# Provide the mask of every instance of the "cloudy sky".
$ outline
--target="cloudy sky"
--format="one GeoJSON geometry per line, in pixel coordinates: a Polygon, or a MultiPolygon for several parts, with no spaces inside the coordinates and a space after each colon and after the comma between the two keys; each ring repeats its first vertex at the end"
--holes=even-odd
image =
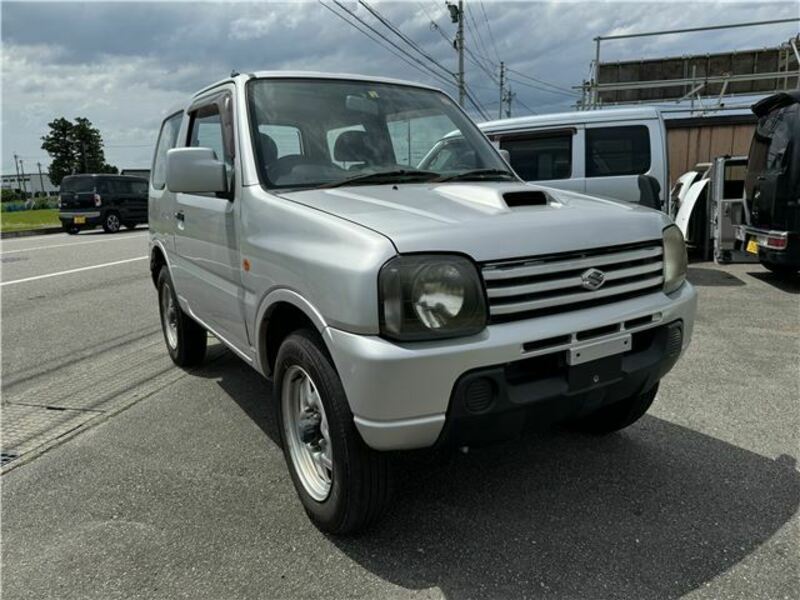
{"type": "MultiPolygon", "coordinates": [[[[2,2],[2,173],[14,172],[13,153],[23,156],[27,172],[49,162],[39,143],[49,121],[57,117],[87,117],[100,128],[106,143],[106,159],[121,168],[148,167],[158,124],[167,110],[197,88],[226,76],[231,70],[294,69],[372,74],[411,79],[441,85],[426,71],[420,72],[345,23],[316,1],[285,3],[242,3],[2,2]]],[[[514,70],[512,85],[518,100],[513,106],[514,115],[568,110],[577,99],[567,91],[588,75],[594,36],[798,17],[798,0],[783,2],[640,1],[634,2],[505,2],[468,0],[467,46],[489,69],[501,59],[514,70]],[[525,76],[545,81],[556,87],[541,86],[525,76]]],[[[798,32],[797,23],[618,41],[604,45],[603,59],[629,59],[754,48],[779,44],[798,32]]],[[[369,3],[445,68],[455,70],[457,56],[446,40],[455,33],[442,0],[369,3]]],[[[485,72],[470,59],[467,63],[467,81],[478,100],[492,116],[498,112],[498,90],[485,72]]],[[[342,3],[386,37],[402,44],[362,6],[351,0],[342,3]]]]}

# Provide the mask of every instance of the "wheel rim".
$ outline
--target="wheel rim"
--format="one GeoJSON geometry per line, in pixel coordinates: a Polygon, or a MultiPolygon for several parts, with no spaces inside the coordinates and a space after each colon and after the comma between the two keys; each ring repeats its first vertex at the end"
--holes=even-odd
{"type": "Polygon", "coordinates": [[[307,372],[297,365],[291,365],[284,376],[281,393],[284,432],[293,467],[306,492],[316,501],[324,501],[330,493],[333,471],[332,452],[327,418],[317,387],[307,372]]]}
{"type": "Polygon", "coordinates": [[[120,227],[120,223],[119,219],[116,214],[112,213],[107,216],[106,221],[108,229],[112,231],[118,231],[120,227]]]}
{"type": "Polygon", "coordinates": [[[178,333],[177,329],[178,325],[178,313],[169,284],[163,283],[161,290],[161,314],[162,324],[168,345],[173,350],[177,348],[178,340],[178,333]]]}

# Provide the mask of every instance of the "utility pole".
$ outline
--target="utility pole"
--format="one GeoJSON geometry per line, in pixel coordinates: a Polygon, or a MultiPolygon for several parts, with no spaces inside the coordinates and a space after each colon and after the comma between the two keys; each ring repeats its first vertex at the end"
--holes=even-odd
{"type": "Polygon", "coordinates": [[[16,177],[17,185],[17,189],[21,191],[22,187],[20,181],[19,164],[18,160],[18,156],[15,152],[14,157],[15,165],[16,177]]]}
{"type": "Polygon", "coordinates": [[[36,164],[37,164],[40,182],[41,191],[43,195],[48,195],[45,189],[41,167],[41,164],[38,160],[36,164]]]}
{"type": "Polygon", "coordinates": [[[505,81],[505,66],[503,61],[501,61],[500,64],[499,83],[500,103],[498,111],[498,119],[502,118],[503,109],[503,105],[505,98],[504,79],[505,81]]]}
{"type": "Polygon", "coordinates": [[[506,93],[505,97],[506,105],[507,105],[506,112],[506,118],[510,118],[512,114],[511,109],[512,100],[516,95],[509,87],[506,93]]]}
{"type": "Polygon", "coordinates": [[[457,5],[446,2],[446,5],[450,13],[451,21],[457,25],[457,32],[455,40],[455,48],[458,53],[458,65],[457,82],[459,98],[459,105],[463,107],[465,99],[464,59],[464,17],[463,0],[459,0],[457,5]]]}
{"type": "Polygon", "coordinates": [[[24,171],[23,160],[19,158],[19,169],[21,174],[22,180],[22,187],[23,197],[27,199],[27,192],[25,180],[25,175],[24,171]]]}

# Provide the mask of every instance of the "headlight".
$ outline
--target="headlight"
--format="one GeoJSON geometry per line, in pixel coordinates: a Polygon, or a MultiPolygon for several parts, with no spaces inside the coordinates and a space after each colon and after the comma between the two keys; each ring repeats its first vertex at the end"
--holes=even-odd
{"type": "Polygon", "coordinates": [[[384,264],[379,277],[379,288],[381,308],[381,331],[387,337],[403,341],[436,339],[470,335],[480,332],[486,325],[486,307],[481,280],[473,263],[464,257],[441,255],[407,255],[397,257],[384,264]]]}
{"type": "Polygon", "coordinates": [[[682,233],[676,225],[671,225],[663,230],[663,275],[664,279],[663,290],[666,294],[678,290],[684,282],[686,277],[688,264],[687,253],[682,233]]]}

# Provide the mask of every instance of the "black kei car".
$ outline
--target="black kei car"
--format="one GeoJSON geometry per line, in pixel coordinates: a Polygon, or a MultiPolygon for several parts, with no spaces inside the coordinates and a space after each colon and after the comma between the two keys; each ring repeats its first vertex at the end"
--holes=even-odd
{"type": "Polygon", "coordinates": [[[124,226],[131,229],[148,221],[148,180],[139,177],[103,174],[83,174],[64,177],[61,183],[59,201],[59,218],[65,231],[71,234],[76,234],[83,229],[91,229],[100,224],[107,233],[116,233],[124,226]]]}

